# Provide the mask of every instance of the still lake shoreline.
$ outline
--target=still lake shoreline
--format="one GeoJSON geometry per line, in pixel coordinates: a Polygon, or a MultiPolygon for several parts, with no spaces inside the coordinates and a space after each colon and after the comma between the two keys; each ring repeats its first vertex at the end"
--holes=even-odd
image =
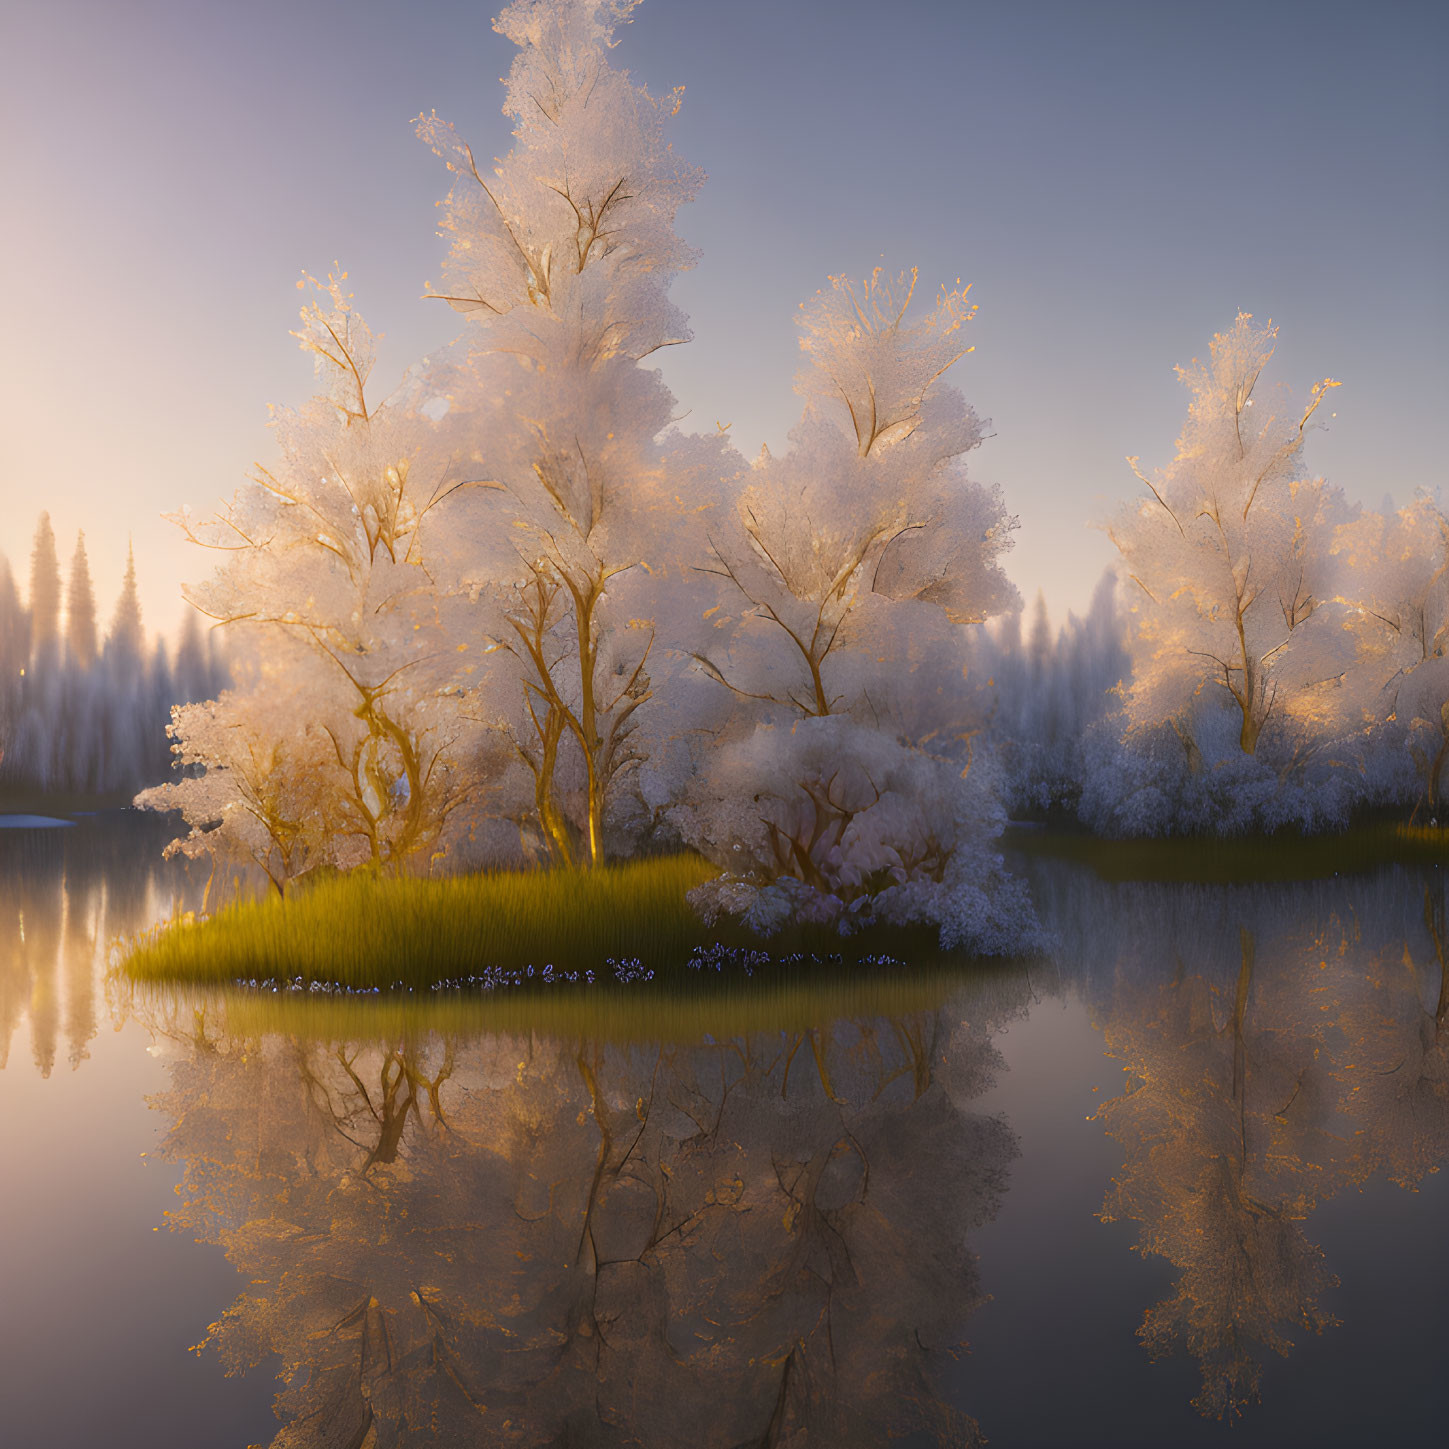
{"type": "MultiPolygon", "coordinates": [[[[684,894],[714,875],[714,867],[697,856],[682,854],[624,862],[601,870],[500,872],[434,879],[349,876],[296,884],[285,901],[271,894],[232,901],[204,918],[181,911],[116,946],[111,955],[119,975],[132,982],[245,985],[272,993],[327,992],[338,994],[492,991],[535,998],[560,995],[559,987],[632,987],[631,995],[688,994],[729,981],[731,992],[768,990],[770,977],[852,977],[877,971],[961,971],[996,960],[940,951],[929,931],[880,927],[843,937],[826,928],[798,928],[764,940],[735,922],[706,927],[688,906],[684,894]]],[[[1393,865],[1438,868],[1449,861],[1449,831],[1378,819],[1333,835],[1108,839],[1054,825],[1011,822],[997,843],[1016,869],[1047,859],[1084,866],[1102,881],[1225,885],[1301,881],[1362,874],[1393,865]]],[[[87,819],[128,834],[134,825],[158,851],[169,822],[147,813],[70,800],[42,814],[0,799],[0,823],[14,843],[66,833],[63,828],[87,819]]]]}

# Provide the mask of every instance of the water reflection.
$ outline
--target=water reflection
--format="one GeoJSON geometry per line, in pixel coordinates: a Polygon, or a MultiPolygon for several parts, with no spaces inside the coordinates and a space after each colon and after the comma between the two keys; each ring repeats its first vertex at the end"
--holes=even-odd
{"type": "MultiPolygon", "coordinates": [[[[275,1001],[151,1002],[142,1021],[170,1051],[166,1151],[186,1174],[177,1227],[225,1249],[249,1286],[207,1337],[229,1368],[282,1360],[279,1446],[448,1442],[873,1444],[914,1429],[922,1442],[975,1443],[980,1431],[959,1407],[986,1404],[988,1391],[954,1355],[964,1334],[1033,1365],[1045,1311],[1028,1267],[986,1281],[1001,1301],[973,1320],[985,1292],[969,1249],[973,1229],[998,1217],[996,1246],[1035,1231],[1030,1171],[1004,1196],[1016,1139],[979,1099],[1000,1069],[1000,1034],[1049,982],[1086,1002],[1063,1054],[1024,1055],[994,1100],[1025,1124],[1060,1111],[1026,1140],[1030,1166],[1049,1161],[1068,1211],[1106,1245],[1089,1212],[1127,1223],[1141,1251],[1172,1269],[1159,1303],[1130,1265],[1050,1307],[1079,1346],[1095,1341],[1118,1304],[1152,1355],[1196,1359],[1207,1436],[1262,1391],[1271,1402],[1243,1427],[1264,1436],[1278,1406],[1318,1403],[1340,1333],[1314,1346],[1337,1312],[1412,1359],[1419,1327],[1394,1323],[1390,1286],[1372,1303],[1364,1261],[1403,1220],[1389,1204],[1439,1169],[1449,1148],[1449,943],[1442,881],[1409,871],[1272,889],[1111,885],[1055,865],[1032,882],[1062,945],[1058,969],[1006,974],[950,1000],[935,982],[843,995],[770,981],[694,1001],[692,1016],[640,1010],[627,993],[596,999],[582,1039],[559,1012],[548,1037],[528,1002],[498,1000],[434,1014],[438,1035],[362,1005],[275,1001]],[[1123,1085],[1087,1126],[1074,1094],[1088,1092],[1101,1048],[1123,1068],[1123,1085]],[[1104,1132],[1115,1155],[1112,1181],[1081,1135],[1104,1132]],[[1265,1381],[1265,1367],[1290,1352],[1309,1373],[1265,1381]],[[1350,1314],[1334,1270],[1360,1295],[1350,1314]]],[[[101,1026],[131,1008],[123,994],[97,992],[111,940],[185,904],[202,887],[158,860],[166,832],[103,819],[66,832],[0,832],[0,1058],[14,1090],[86,1060],[101,1026]]],[[[25,1139],[11,1181],[67,1167],[64,1131],[25,1139]]],[[[1105,1354],[1103,1372],[1124,1406],[1150,1373],[1124,1328],[1110,1330],[1145,1378],[1105,1354]]],[[[1158,1405],[1081,1440],[1168,1441],[1158,1405]]],[[[99,1051],[80,1079],[104,1113],[119,1053],[99,1051]]],[[[978,1410],[999,1443],[1017,1424],[1009,1399],[978,1410]]],[[[89,1232],[108,1234],[107,1183],[99,1171],[89,1232]]],[[[1432,1278],[1443,1250],[1426,1240],[1415,1271],[1432,1278]]],[[[141,1324],[149,1354],[171,1353],[170,1338],[141,1324]]],[[[23,1318],[0,1307],[0,1332],[31,1332],[23,1318]]],[[[185,1316],[199,1331],[222,1302],[185,1316]]]]}
{"type": "Polygon", "coordinates": [[[1022,994],[799,1033],[650,1048],[508,1037],[366,1045],[239,1036],[201,1015],[156,1107],[171,1122],[163,1151],[184,1165],[183,1200],[172,1225],[222,1246],[251,1285],[212,1329],[208,1341],[235,1370],[281,1355],[278,1446],[470,1442],[683,1445],[795,1444],[873,1445],[912,1429],[943,1445],[979,1443],[976,1424],[945,1401],[942,1383],[982,1296],[967,1234],[997,1213],[1017,1144],[1005,1121],[970,1110],[1000,1065],[990,1036],[1022,994]]]}
{"type": "Polygon", "coordinates": [[[1096,1115],[1124,1152],[1123,1165],[1107,1193],[1101,1216],[1135,1222],[1140,1250],[1167,1259],[1179,1273],[1172,1294],[1146,1311],[1138,1334],[1153,1358],[1185,1350],[1198,1360],[1203,1378],[1195,1404],[1206,1416],[1236,1415],[1259,1394],[1263,1361],[1337,1322],[1325,1300],[1338,1281],[1307,1228],[1319,1203],[1382,1172],[1409,1189],[1443,1162],[1449,1142],[1449,1078],[1443,887],[1389,872],[1375,880],[1267,890],[1091,888],[1065,910],[1077,940],[1105,945],[1113,967],[1089,950],[1082,974],[1109,1052],[1128,1074],[1128,1090],[1104,1102],[1096,1115]]]}
{"type": "Polygon", "coordinates": [[[1446,915],[1443,888],[1424,890],[1425,940],[1395,942],[1369,955],[1360,971],[1349,974],[1340,1008],[1342,1032],[1354,1049],[1334,1066],[1345,1108],[1360,1124],[1360,1176],[1383,1170],[1397,1185],[1413,1189],[1449,1157],[1449,970],[1446,966],[1446,915]]]}
{"type": "Polygon", "coordinates": [[[97,991],[110,941],[137,931],[170,911],[174,899],[190,890],[185,871],[160,860],[169,832],[164,822],[135,820],[133,812],[86,819],[77,829],[0,829],[0,1070],[8,1066],[12,1042],[27,1022],[34,1065],[43,1077],[49,1077],[62,1055],[73,1070],[86,1059],[99,1022],[97,991]]]}

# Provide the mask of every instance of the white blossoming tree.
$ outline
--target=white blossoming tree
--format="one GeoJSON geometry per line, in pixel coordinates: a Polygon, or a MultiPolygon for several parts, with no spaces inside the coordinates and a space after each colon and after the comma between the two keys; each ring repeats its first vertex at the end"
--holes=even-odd
{"type": "Polygon", "coordinates": [[[1403,510],[1367,513],[1342,531],[1336,549],[1353,582],[1360,658],[1356,666],[1366,697],[1366,726],[1380,748],[1407,745],[1419,777],[1422,802],[1431,818],[1439,817],[1444,769],[1449,760],[1449,534],[1449,522],[1435,497],[1423,493],[1403,510]]]}
{"type": "Polygon", "coordinates": [[[719,605],[702,621],[695,661],[736,703],[731,728],[679,818],[687,838],[731,869],[725,880],[700,895],[705,909],[738,911],[765,929],[800,914],[850,924],[880,919],[938,925],[944,942],[997,950],[1021,939],[1005,918],[1029,916],[985,847],[1000,827],[1000,811],[969,750],[975,727],[962,627],[1008,608],[1018,597],[999,566],[1013,527],[998,492],[970,481],[958,460],[981,441],[982,425],[943,375],[967,350],[961,332],[973,312],[962,291],[943,290],[926,316],[908,317],[916,274],[890,279],[878,271],[859,286],[837,277],[802,315],[804,415],[783,458],[763,454],[711,529],[712,559],[704,568],[719,586],[719,605]]]}
{"type": "Polygon", "coordinates": [[[659,590],[679,586],[697,502],[678,498],[655,439],[669,422],[673,401],[657,372],[640,366],[644,358],[689,336],[683,317],[666,297],[670,281],[694,256],[673,232],[674,213],[695,194],[702,177],[676,159],[664,135],[680,93],[655,98],[607,61],[616,26],[628,20],[638,0],[522,0],[504,10],[495,27],[520,47],[507,83],[506,113],[515,120],[515,147],[489,170],[436,115],[419,119],[419,131],[455,174],[443,224],[452,244],[439,297],[470,319],[450,372],[451,422],[472,468],[491,483],[468,500],[471,526],[459,530],[457,569],[481,604],[474,626],[496,654],[494,700],[531,779],[536,826],[554,860],[601,862],[606,854],[605,816],[625,775],[643,759],[638,713],[653,695],[659,590]]]}
{"type": "Polygon", "coordinates": [[[1272,728],[1291,750],[1302,750],[1353,713],[1346,681],[1355,645],[1339,595],[1339,569],[1333,546],[1336,531],[1352,514],[1338,489],[1305,473],[1301,454],[1307,425],[1335,381],[1318,382],[1302,407],[1260,391],[1259,379],[1274,350],[1276,330],[1240,313],[1232,330],[1214,337],[1208,363],[1178,370],[1193,396],[1173,464],[1153,479],[1135,467],[1148,496],[1123,507],[1107,526],[1130,584],[1132,683],[1126,697],[1129,728],[1139,731],[1170,722],[1196,767],[1201,757],[1193,722],[1202,709],[1218,703],[1235,714],[1240,752],[1251,757],[1272,728]]]}
{"type": "Polygon", "coordinates": [[[367,399],[374,340],[341,288],[345,273],[317,286],[321,298],[304,307],[297,338],[314,359],[325,389],[300,411],[275,416],[282,456],[205,524],[177,517],[193,539],[223,552],[224,562],[210,581],[189,591],[191,602],[235,633],[247,633],[261,661],[257,689],[177,716],[175,753],[199,771],[139,797],[147,808],[180,809],[193,827],[192,846],[225,816],[228,800],[271,840],[252,841],[252,826],[236,836],[243,854],[261,862],[279,887],[298,862],[266,823],[263,799],[290,798],[309,818],[279,805],[286,829],[318,843],[310,863],[400,865],[438,845],[450,814],[473,792],[485,744],[463,704],[461,655],[446,624],[451,599],[430,570],[424,531],[429,515],[459,489],[417,381],[380,406],[367,399]],[[275,869],[262,858],[281,852],[275,869]]]}
{"type": "Polygon", "coordinates": [[[143,808],[180,809],[191,829],[168,846],[166,854],[211,861],[212,873],[201,906],[207,910],[218,872],[242,863],[257,866],[280,897],[292,881],[330,857],[330,835],[340,822],[328,785],[333,765],[331,742],[320,726],[309,724],[306,717],[322,703],[296,687],[308,677],[304,671],[283,676],[268,687],[226,693],[216,700],[190,704],[176,709],[170,730],[183,780],[150,789],[137,798],[143,808]],[[297,721],[293,729],[278,729],[281,716],[297,721]],[[286,688],[286,699],[277,698],[278,688],[286,688]]]}

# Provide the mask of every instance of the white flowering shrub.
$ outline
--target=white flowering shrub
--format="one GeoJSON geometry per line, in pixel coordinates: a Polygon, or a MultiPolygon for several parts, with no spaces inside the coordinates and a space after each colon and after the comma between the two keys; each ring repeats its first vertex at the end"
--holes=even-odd
{"type": "Polygon", "coordinates": [[[983,770],[963,771],[959,763],[912,748],[844,715],[761,726],[721,750],[714,769],[676,814],[685,841],[726,866],[724,876],[697,889],[690,898],[706,919],[734,915],[765,936],[793,922],[832,925],[845,934],[875,924],[934,927],[943,947],[1006,955],[1039,944],[1026,888],[1007,874],[991,843],[1005,821],[983,770]]]}
{"type": "Polygon", "coordinates": [[[1110,717],[1086,735],[1083,752],[1083,779],[1078,811],[1080,820],[1097,833],[1114,837],[1195,834],[1236,835],[1290,829],[1305,833],[1340,830],[1349,824],[1355,809],[1373,796],[1359,763],[1324,750],[1305,763],[1283,741],[1266,736],[1252,756],[1240,750],[1241,715],[1230,708],[1205,708],[1191,719],[1190,752],[1173,726],[1123,733],[1121,716],[1110,717]]]}

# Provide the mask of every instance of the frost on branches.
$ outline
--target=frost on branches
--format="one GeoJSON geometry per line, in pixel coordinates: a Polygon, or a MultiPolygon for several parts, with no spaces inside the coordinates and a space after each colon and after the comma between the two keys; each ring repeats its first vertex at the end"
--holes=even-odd
{"type": "Polygon", "coordinates": [[[1361,668],[1374,692],[1367,698],[1368,722],[1378,745],[1370,757],[1377,786],[1392,798],[1419,794],[1430,820],[1440,815],[1444,769],[1449,760],[1449,658],[1449,521],[1435,498],[1423,493],[1403,510],[1366,514],[1345,529],[1338,543],[1339,555],[1354,578],[1361,616],[1358,628],[1361,668]],[[1406,789],[1392,766],[1405,762],[1405,747],[1414,767],[1417,789],[1406,789]]]}
{"type": "Polygon", "coordinates": [[[793,725],[761,724],[726,744],[703,788],[710,793],[686,806],[689,842],[726,867],[726,875],[692,893],[707,921],[732,913],[766,936],[794,921],[834,925],[844,933],[877,923],[932,927],[946,949],[967,948],[979,954],[1010,954],[1037,944],[1034,916],[1024,884],[1007,874],[992,844],[1006,821],[983,769],[971,769],[844,715],[798,719],[793,725]]]}
{"type": "Polygon", "coordinates": [[[1302,405],[1258,387],[1273,350],[1277,331],[1240,313],[1232,330],[1213,338],[1209,360],[1178,371],[1193,396],[1173,464],[1153,478],[1136,469],[1147,496],[1121,510],[1108,526],[1127,582],[1132,680],[1125,696],[1125,756],[1105,741],[1084,785],[1083,812],[1099,829],[1132,833],[1206,825],[1223,831],[1271,827],[1293,820],[1321,827],[1338,819],[1351,803],[1346,789],[1319,796],[1310,774],[1326,747],[1362,726],[1366,675],[1356,669],[1358,612],[1343,600],[1344,574],[1334,543],[1353,513],[1338,489],[1308,475],[1301,460],[1305,430],[1335,381],[1318,382],[1302,405]]]}
{"type": "Polygon", "coordinates": [[[876,920],[939,926],[943,943],[1006,952],[1030,937],[1031,908],[988,847],[1003,821],[982,767],[974,764],[970,747],[975,709],[961,626],[1002,611],[1017,597],[998,562],[1013,529],[998,492],[969,481],[959,459],[982,439],[979,420],[942,375],[967,351],[961,332],[971,315],[963,292],[943,290],[931,312],[908,319],[915,274],[889,279],[878,271],[860,287],[837,277],[802,317],[804,413],[783,459],[764,452],[711,526],[711,557],[703,571],[717,583],[717,602],[703,617],[693,658],[733,708],[731,719],[675,817],[686,839],[725,867],[727,875],[696,893],[701,909],[738,913],[762,931],[799,918],[835,921],[844,929],[876,920]]]}
{"type": "Polygon", "coordinates": [[[257,688],[178,715],[172,729],[181,761],[206,764],[204,772],[145,793],[138,801],[147,808],[180,809],[192,828],[187,853],[240,846],[281,889],[301,859],[281,837],[306,839],[305,860],[346,867],[403,863],[440,845],[450,816],[475,790],[485,751],[463,705],[460,667],[468,646],[456,644],[447,625],[452,599],[437,590],[428,564],[427,521],[458,489],[417,385],[374,407],[365,396],[374,339],[341,290],[342,276],[331,279],[302,311],[301,346],[313,356],[323,389],[302,411],[275,416],[281,456],[206,524],[179,519],[194,539],[225,554],[216,575],[187,595],[200,610],[250,638],[259,662],[257,688]],[[265,822],[274,796],[284,819],[275,830],[265,822]],[[238,824],[227,829],[226,795],[238,824]],[[298,772],[311,776],[298,795],[298,772]]]}
{"type": "Polygon", "coordinates": [[[180,809],[191,830],[168,846],[166,854],[209,859],[214,867],[227,862],[246,862],[258,867],[280,896],[291,881],[331,857],[331,831],[343,824],[334,815],[335,800],[327,788],[331,746],[321,727],[304,722],[320,702],[288,688],[285,700],[266,688],[225,693],[218,699],[177,708],[170,729],[183,781],[152,788],[136,798],[142,808],[180,809]],[[284,710],[303,722],[299,728],[278,730],[277,717],[284,710]]]}
{"type": "Polygon", "coordinates": [[[673,231],[674,214],[698,189],[702,176],[676,159],[664,136],[680,93],[656,100],[607,62],[614,26],[630,17],[634,4],[560,3],[513,4],[496,27],[518,45],[504,111],[515,119],[514,149],[490,169],[436,116],[420,118],[419,131],[455,174],[443,224],[451,243],[441,298],[470,319],[452,367],[449,420],[458,446],[489,487],[470,497],[456,567],[480,606],[472,627],[485,648],[499,655],[492,698],[528,778],[520,813],[528,834],[555,863],[606,858],[606,812],[623,804],[623,785],[648,754],[640,716],[654,695],[660,590],[681,588],[697,506],[677,493],[655,440],[669,423],[674,402],[658,373],[640,361],[689,335],[684,318],[666,297],[669,283],[694,257],[673,231]]]}
{"type": "Polygon", "coordinates": [[[417,128],[452,173],[442,228],[450,247],[435,298],[464,317],[463,334],[379,407],[366,392],[373,340],[334,279],[297,334],[316,361],[325,389],[306,409],[277,419],[282,455],[209,524],[184,524],[225,561],[194,601],[255,645],[248,687],[178,715],[172,729],[186,776],[144,802],[185,811],[193,832],[176,848],[255,861],[278,888],[315,865],[400,867],[529,861],[595,865],[645,845],[697,843],[731,873],[700,905],[744,913],[763,931],[790,915],[855,927],[871,920],[932,925],[946,945],[1007,952],[1031,939],[1031,909],[990,847],[1002,821],[987,763],[974,748],[981,712],[965,651],[966,629],[1016,602],[1000,563],[1014,527],[998,491],[969,480],[960,459],[981,441],[982,425],[944,375],[963,354],[971,308],[959,287],[912,309],[915,275],[833,281],[802,314],[804,412],[786,455],[747,464],[725,437],[673,432],[675,402],[649,358],[690,335],[668,287],[694,259],[674,221],[703,178],[674,155],[666,136],[680,93],[657,98],[609,63],[616,28],[633,14],[632,0],[532,0],[507,7],[496,27],[519,47],[506,86],[513,148],[489,164],[434,114],[417,128]]]}

